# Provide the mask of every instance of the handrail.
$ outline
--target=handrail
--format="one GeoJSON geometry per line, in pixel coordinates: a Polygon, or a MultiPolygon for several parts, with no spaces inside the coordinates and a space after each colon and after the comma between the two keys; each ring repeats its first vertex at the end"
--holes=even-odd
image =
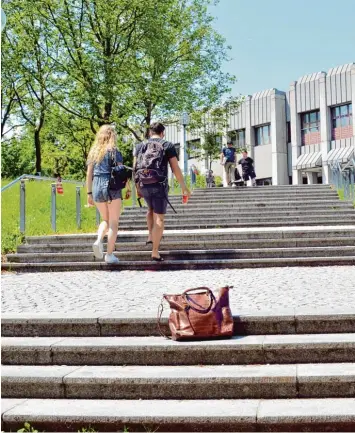
{"type": "MultiPolygon", "coordinates": [[[[19,182],[23,179],[32,179],[40,181],[44,180],[57,182],[57,178],[39,176],[23,174],[24,175],[22,175],[3,187],[1,189],[1,193],[2,192],[19,182]]],[[[84,186],[85,182],[70,180],[61,180],[62,183],[67,183],[84,186]]]]}

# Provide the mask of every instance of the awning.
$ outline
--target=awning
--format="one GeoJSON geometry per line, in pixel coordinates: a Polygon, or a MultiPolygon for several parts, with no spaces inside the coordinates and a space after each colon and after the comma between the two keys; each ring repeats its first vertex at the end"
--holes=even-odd
{"type": "Polygon", "coordinates": [[[355,152],[354,150],[354,146],[346,146],[348,147],[337,148],[332,150],[328,152],[326,159],[327,164],[328,163],[335,162],[344,163],[348,162],[355,152]]]}
{"type": "Polygon", "coordinates": [[[298,158],[296,162],[293,166],[293,169],[297,169],[297,170],[314,168],[323,166],[322,165],[322,152],[313,152],[309,153],[301,154],[298,158]]]}

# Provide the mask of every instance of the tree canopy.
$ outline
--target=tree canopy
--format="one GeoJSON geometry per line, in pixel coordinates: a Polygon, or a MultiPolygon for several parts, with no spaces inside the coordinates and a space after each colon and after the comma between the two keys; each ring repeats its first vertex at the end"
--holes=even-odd
{"type": "MultiPolygon", "coordinates": [[[[6,0],[2,3],[9,21],[3,34],[2,119],[3,152],[16,153],[22,140],[28,141],[32,138],[35,160],[33,170],[52,174],[60,169],[63,175],[82,178],[84,174],[86,157],[98,127],[106,123],[115,123],[120,139],[120,147],[130,163],[132,138],[137,141],[143,139],[152,120],[173,118],[183,111],[199,113],[207,108],[217,107],[223,96],[229,92],[234,77],[221,71],[223,63],[228,60],[228,48],[224,39],[213,27],[213,19],[208,10],[211,0],[6,0]]],[[[7,167],[4,173],[11,173],[11,168],[7,167]]],[[[15,164],[16,158],[7,158],[15,164]]]]}

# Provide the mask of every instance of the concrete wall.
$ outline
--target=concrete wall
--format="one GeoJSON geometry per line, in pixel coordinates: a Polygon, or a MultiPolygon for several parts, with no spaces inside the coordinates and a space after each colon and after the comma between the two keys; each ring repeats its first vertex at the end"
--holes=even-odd
{"type": "Polygon", "coordinates": [[[257,179],[268,178],[272,177],[272,144],[268,145],[259,146],[255,147],[255,168],[257,179]]]}

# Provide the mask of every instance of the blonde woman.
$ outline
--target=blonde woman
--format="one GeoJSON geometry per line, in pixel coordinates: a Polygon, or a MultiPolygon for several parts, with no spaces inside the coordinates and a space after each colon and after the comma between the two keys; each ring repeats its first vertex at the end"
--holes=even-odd
{"type": "MultiPolygon", "coordinates": [[[[103,239],[106,234],[108,239],[107,248],[107,252],[105,256],[105,262],[109,264],[117,264],[120,260],[113,254],[117,237],[119,219],[121,211],[122,195],[122,190],[109,190],[109,183],[111,172],[111,168],[114,163],[118,165],[123,164],[123,158],[117,147],[117,135],[114,126],[110,125],[102,125],[98,131],[93,145],[89,153],[87,167],[87,197],[88,205],[93,205],[95,204],[100,213],[102,221],[99,225],[97,239],[93,245],[93,251],[96,258],[103,259],[103,239]]],[[[129,183],[127,184],[126,193],[126,198],[130,197],[131,192],[129,183]]]]}

